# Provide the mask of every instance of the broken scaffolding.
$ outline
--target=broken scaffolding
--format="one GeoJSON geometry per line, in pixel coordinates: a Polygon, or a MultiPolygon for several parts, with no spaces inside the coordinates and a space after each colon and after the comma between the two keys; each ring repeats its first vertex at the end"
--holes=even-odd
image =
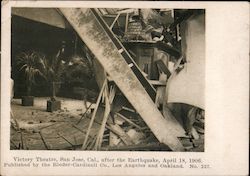
{"type": "MultiPolygon", "coordinates": [[[[38,137],[47,150],[61,149],[102,150],[164,150],[183,151],[187,149],[186,145],[194,145],[194,141],[192,141],[183,128],[173,115],[170,109],[163,102],[163,107],[159,106],[159,101],[164,102],[164,95],[161,95],[168,86],[167,79],[171,78],[171,74],[163,61],[158,59],[154,63],[160,73],[160,80],[149,80],[138,64],[131,56],[133,52],[123,46],[133,41],[122,41],[112,30],[115,24],[119,22],[120,13],[126,13],[125,33],[127,30],[129,9],[121,10],[115,17],[110,25],[104,20],[100,9],[70,8],[62,8],[57,11],[63,15],[87,47],[83,47],[83,51],[90,55],[96,72],[96,80],[100,90],[99,94],[93,108],[92,103],[88,106],[86,110],[76,122],[71,123],[53,124],[37,129],[38,137]],[[53,129],[54,125],[58,126],[54,139],[47,137],[52,134],[47,129],[53,129]],[[180,138],[187,139],[187,144],[184,140],[180,141],[180,138]],[[58,138],[62,141],[58,146],[58,138]],[[67,132],[60,132],[64,128],[67,132]]],[[[183,57],[172,37],[169,33],[165,33],[164,36],[169,42],[144,42],[147,44],[156,46],[159,49],[174,56],[176,60],[175,70],[181,69],[183,62],[186,58],[183,57]]],[[[16,122],[15,129],[20,135],[21,145],[17,145],[12,141],[14,147],[21,149],[30,149],[27,144],[26,135],[16,122]]],[[[202,113],[196,108],[191,108],[189,115],[195,118],[202,113]]],[[[185,18],[179,18],[169,27],[174,28],[176,22],[179,22],[191,16],[193,12],[188,12],[185,18]]],[[[135,41],[143,45],[143,41],[135,41]]]]}

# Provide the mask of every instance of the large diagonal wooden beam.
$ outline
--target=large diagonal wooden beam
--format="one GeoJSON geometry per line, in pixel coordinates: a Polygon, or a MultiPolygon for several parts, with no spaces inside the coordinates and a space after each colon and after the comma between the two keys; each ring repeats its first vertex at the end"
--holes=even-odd
{"type": "Polygon", "coordinates": [[[110,76],[123,93],[140,115],[160,142],[165,144],[169,146],[172,150],[177,151],[183,151],[184,149],[181,143],[176,136],[180,135],[178,126],[170,121],[167,121],[162,115],[144,88],[123,57],[122,52],[124,52],[124,48],[118,49],[109,36],[98,19],[93,11],[95,11],[94,9],[66,8],[61,8],[60,10],[78,34],[83,41],[89,48],[102,65],[105,70],[110,76]]]}
{"type": "Polygon", "coordinates": [[[110,29],[104,20],[98,12],[99,11],[95,9],[91,9],[91,11],[97,20],[103,28],[108,36],[111,40],[115,46],[120,52],[122,56],[127,63],[130,67],[133,72],[136,76],[151,98],[154,102],[156,95],[156,91],[155,89],[149,82],[140,69],[134,61],[123,45],[120,41],[114,34],[110,29]]]}

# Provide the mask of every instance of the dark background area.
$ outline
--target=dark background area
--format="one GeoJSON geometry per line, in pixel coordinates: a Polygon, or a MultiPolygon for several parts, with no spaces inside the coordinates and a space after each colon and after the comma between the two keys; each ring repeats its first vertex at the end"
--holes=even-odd
{"type": "MultiPolygon", "coordinates": [[[[13,14],[12,18],[11,29],[11,76],[14,81],[14,97],[19,98],[24,95],[26,95],[25,76],[23,71],[20,71],[20,69],[17,65],[17,55],[22,52],[35,51],[43,53],[46,57],[50,58],[55,56],[62,45],[62,41],[65,41],[65,52],[63,56],[64,60],[68,61],[75,55],[83,55],[81,48],[82,44],[81,41],[72,29],[65,29],[52,26],[17,16],[13,14]],[[78,46],[77,48],[74,46],[78,46]]],[[[77,75],[73,75],[72,80],[62,81],[57,94],[59,96],[73,98],[82,98],[81,94],[85,94],[88,91],[92,92],[93,95],[98,88],[95,79],[92,77],[81,75],[81,82],[77,77],[77,75]],[[85,92],[79,93],[74,92],[74,88],[82,88],[85,92]]],[[[31,95],[39,97],[40,96],[50,96],[50,88],[47,82],[41,77],[36,77],[36,84],[32,88],[31,95]]]]}

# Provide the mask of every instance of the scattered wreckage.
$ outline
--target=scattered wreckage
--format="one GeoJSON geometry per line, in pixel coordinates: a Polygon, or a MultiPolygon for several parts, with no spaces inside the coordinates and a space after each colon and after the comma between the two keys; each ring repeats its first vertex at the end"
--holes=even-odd
{"type": "MultiPolygon", "coordinates": [[[[40,127],[34,134],[26,135],[33,139],[34,149],[42,145],[48,150],[59,149],[121,151],[135,150],[197,151],[204,151],[204,137],[205,99],[204,95],[205,83],[205,30],[204,11],[200,10],[139,9],[105,9],[61,8],[56,11],[65,18],[84,43],[83,51],[92,59],[97,83],[100,89],[94,108],[90,105],[77,121],[64,124],[57,123],[53,126],[40,127]],[[114,15],[109,15],[111,10],[114,15]],[[64,129],[62,133],[57,131],[64,129]]],[[[15,139],[10,139],[14,149],[32,149],[32,147],[25,147],[23,140],[24,133],[19,124],[14,122],[13,128],[21,135],[15,139]]]]}

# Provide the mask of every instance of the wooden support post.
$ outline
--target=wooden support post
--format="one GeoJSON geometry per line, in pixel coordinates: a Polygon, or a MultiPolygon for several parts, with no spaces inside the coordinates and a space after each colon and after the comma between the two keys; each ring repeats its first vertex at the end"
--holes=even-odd
{"type": "Polygon", "coordinates": [[[120,15],[121,14],[117,14],[117,15],[110,27],[111,31],[114,25],[118,19],[120,15]]]}
{"type": "Polygon", "coordinates": [[[97,138],[95,148],[97,150],[101,148],[102,140],[103,140],[103,136],[107,122],[108,119],[110,114],[112,105],[115,95],[116,90],[115,87],[111,86],[109,91],[108,88],[107,80],[105,80],[106,82],[106,86],[104,92],[105,104],[105,108],[103,120],[101,124],[101,127],[97,136],[97,138]]]}
{"type": "Polygon", "coordinates": [[[95,136],[93,140],[91,142],[89,146],[89,147],[86,148],[91,150],[93,149],[96,150],[94,147],[95,142],[96,144],[97,136],[95,136]]]}
{"type": "Polygon", "coordinates": [[[126,13],[126,17],[125,28],[125,34],[127,31],[129,18],[129,13],[126,13]]]}
{"type": "Polygon", "coordinates": [[[92,115],[88,128],[85,138],[84,143],[83,141],[82,149],[85,149],[89,134],[94,121],[97,110],[102,96],[104,90],[106,85],[106,81],[104,82],[98,97],[97,99],[96,106],[92,115]]]}
{"type": "Polygon", "coordinates": [[[20,131],[20,137],[21,145],[21,149],[22,149],[26,148],[24,147],[23,134],[21,130],[20,131]]]}
{"type": "MultiPolygon", "coordinates": [[[[105,128],[110,112],[111,108],[110,110],[110,104],[108,94],[108,89],[107,82],[105,88],[105,89],[103,93],[104,94],[105,102],[105,107],[104,116],[102,121],[101,126],[97,135],[96,143],[94,147],[96,150],[100,149],[103,137],[103,135],[105,128]]],[[[108,81],[106,80],[105,80],[106,82],[108,81]]]]}

